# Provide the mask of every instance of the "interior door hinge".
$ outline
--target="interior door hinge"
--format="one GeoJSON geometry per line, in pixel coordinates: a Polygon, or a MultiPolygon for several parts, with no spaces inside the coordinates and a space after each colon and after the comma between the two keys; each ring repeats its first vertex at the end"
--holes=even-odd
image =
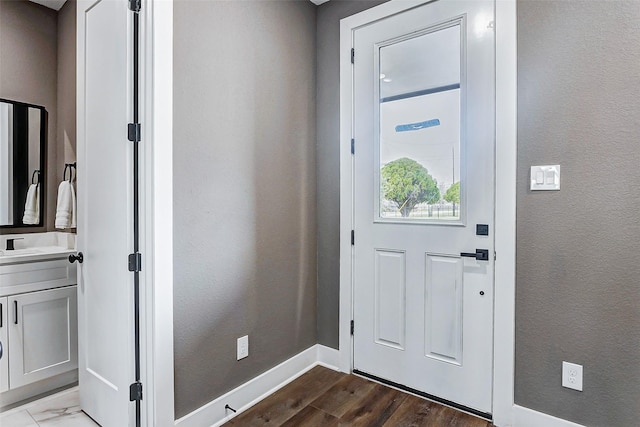
{"type": "Polygon", "coordinates": [[[132,142],[140,142],[141,140],[141,124],[139,123],[129,123],[127,129],[128,127],[128,140],[132,142]]]}
{"type": "Polygon", "coordinates": [[[131,11],[138,12],[141,10],[141,0],[129,0],[129,8],[131,11]]]}
{"type": "Polygon", "coordinates": [[[351,141],[351,153],[352,155],[355,154],[355,139],[352,138],[351,141]]]}
{"type": "Polygon", "coordinates": [[[494,251],[494,261],[497,260],[497,253],[498,252],[494,251]]]}
{"type": "Polygon", "coordinates": [[[351,245],[355,245],[355,234],[354,230],[351,230],[351,245]]]}
{"type": "Polygon", "coordinates": [[[133,253],[128,256],[128,268],[130,272],[139,272],[141,271],[142,263],[142,255],[139,253],[133,253]]]}
{"type": "Polygon", "coordinates": [[[350,325],[350,331],[351,335],[354,335],[354,320],[351,320],[350,325]]]}
{"type": "Polygon", "coordinates": [[[130,385],[130,401],[141,401],[143,397],[142,392],[143,386],[142,388],[142,383],[138,382],[136,382],[130,385]]]}
{"type": "Polygon", "coordinates": [[[351,63],[354,64],[355,58],[355,50],[353,47],[351,50],[351,63]]]}

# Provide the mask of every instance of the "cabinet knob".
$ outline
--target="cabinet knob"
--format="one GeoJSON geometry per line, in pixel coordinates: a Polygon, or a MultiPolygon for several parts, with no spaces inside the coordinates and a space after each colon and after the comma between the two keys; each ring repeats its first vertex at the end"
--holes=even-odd
{"type": "Polygon", "coordinates": [[[70,263],[74,263],[76,261],[81,264],[82,262],[83,264],[83,253],[79,251],[77,255],[72,254],[68,256],[70,257],[68,258],[70,263]]]}

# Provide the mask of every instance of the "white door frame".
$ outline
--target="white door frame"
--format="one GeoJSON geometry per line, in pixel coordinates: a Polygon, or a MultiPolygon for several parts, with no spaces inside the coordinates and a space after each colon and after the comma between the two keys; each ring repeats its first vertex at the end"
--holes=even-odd
{"type": "MultiPolygon", "coordinates": [[[[516,70],[516,0],[496,0],[495,8],[496,18],[496,163],[495,248],[497,255],[495,266],[493,409],[494,424],[499,425],[511,425],[513,420],[515,300],[515,248],[516,162],[516,70]]],[[[351,244],[351,231],[354,223],[353,160],[351,153],[351,143],[353,123],[353,103],[352,99],[353,81],[351,58],[354,31],[358,28],[384,18],[429,2],[432,0],[393,0],[341,20],[340,33],[340,240],[340,285],[339,340],[340,370],[351,373],[353,366],[353,341],[350,332],[350,322],[353,318],[353,250],[351,244]]]]}
{"type": "Polygon", "coordinates": [[[143,272],[142,293],[141,344],[143,399],[143,426],[171,426],[175,425],[174,406],[173,310],[173,125],[173,0],[143,0],[140,18],[141,59],[142,140],[140,144],[142,164],[142,183],[141,210],[144,220],[142,228],[143,272]]]}

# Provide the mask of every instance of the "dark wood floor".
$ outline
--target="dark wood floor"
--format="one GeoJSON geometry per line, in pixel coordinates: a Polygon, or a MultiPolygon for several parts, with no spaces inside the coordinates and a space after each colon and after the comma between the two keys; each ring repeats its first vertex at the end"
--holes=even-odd
{"type": "Polygon", "coordinates": [[[374,426],[397,427],[401,426],[458,427],[491,427],[491,423],[467,414],[355,376],[341,373],[322,367],[316,367],[230,421],[224,426],[284,426],[288,427],[301,426],[374,426]]]}

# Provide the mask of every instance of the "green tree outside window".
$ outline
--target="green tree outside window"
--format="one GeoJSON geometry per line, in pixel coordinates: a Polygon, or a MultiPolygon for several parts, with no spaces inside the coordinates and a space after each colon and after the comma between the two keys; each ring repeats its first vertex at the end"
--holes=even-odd
{"type": "Polygon", "coordinates": [[[440,192],[437,186],[437,182],[428,172],[426,168],[414,160],[407,158],[401,158],[388,163],[382,167],[381,172],[382,183],[381,184],[383,197],[396,203],[399,211],[403,217],[409,217],[409,215],[416,205],[425,202],[430,205],[437,203],[440,199],[440,192]]]}
{"type": "Polygon", "coordinates": [[[453,204],[453,216],[456,216],[456,205],[460,205],[460,183],[459,181],[453,184],[449,188],[445,193],[443,197],[444,200],[453,204]]]}

